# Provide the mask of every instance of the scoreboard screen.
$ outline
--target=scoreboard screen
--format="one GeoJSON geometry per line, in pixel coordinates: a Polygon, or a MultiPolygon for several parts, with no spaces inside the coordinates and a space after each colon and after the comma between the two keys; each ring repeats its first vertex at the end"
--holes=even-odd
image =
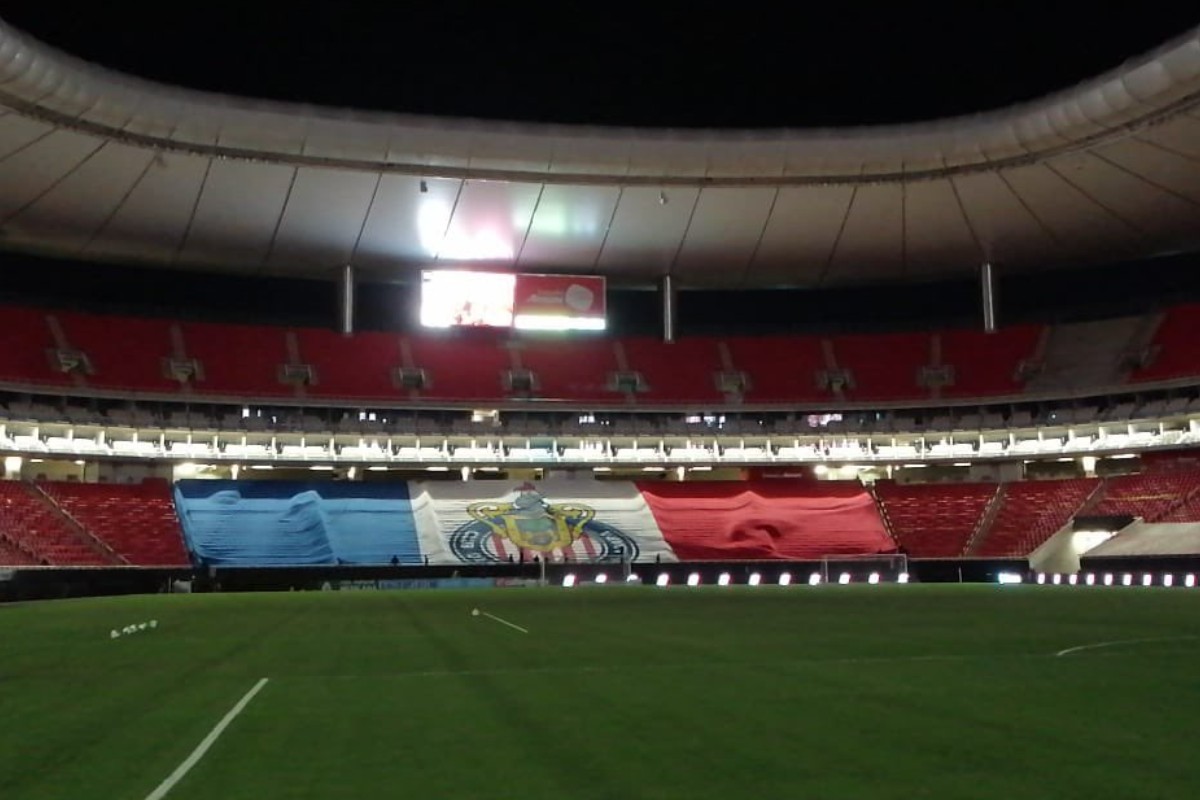
{"type": "Polygon", "coordinates": [[[442,328],[466,326],[511,327],[513,323],[513,306],[516,278],[514,274],[446,270],[448,271],[423,271],[422,276],[420,322],[425,327],[442,328]]]}
{"type": "Polygon", "coordinates": [[[552,331],[585,330],[604,330],[606,326],[606,288],[604,277],[505,273],[470,270],[427,270],[422,273],[420,321],[423,326],[438,328],[479,326],[552,331]]]}

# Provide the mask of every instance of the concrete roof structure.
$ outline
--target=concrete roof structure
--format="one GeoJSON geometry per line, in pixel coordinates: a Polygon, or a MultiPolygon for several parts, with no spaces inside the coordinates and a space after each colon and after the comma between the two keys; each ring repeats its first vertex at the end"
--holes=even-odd
{"type": "Polygon", "coordinates": [[[843,286],[969,276],[986,260],[1012,271],[1092,264],[1200,249],[1200,27],[1091,81],[1026,104],[956,118],[906,125],[817,130],[682,131],[502,123],[320,108],[212,94],[154,83],[86,63],[45,45],[0,21],[0,247],[91,260],[252,274],[327,277],[345,262],[384,278],[433,265],[481,263],[537,272],[600,273],[621,284],[648,284],[668,273],[683,287],[843,286]]]}

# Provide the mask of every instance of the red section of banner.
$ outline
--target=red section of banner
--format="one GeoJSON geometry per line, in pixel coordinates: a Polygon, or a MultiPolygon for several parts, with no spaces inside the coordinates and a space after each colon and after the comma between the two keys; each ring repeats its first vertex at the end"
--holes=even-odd
{"type": "Polygon", "coordinates": [[[605,280],[599,276],[577,276],[521,274],[517,277],[513,309],[514,315],[525,315],[604,318],[606,309],[605,280]]]}
{"type": "Polygon", "coordinates": [[[887,553],[895,552],[895,545],[886,532],[873,499],[857,482],[810,482],[776,479],[767,481],[670,483],[664,482],[639,482],[639,487],[666,540],[680,560],[769,559],[817,559],[824,556],[887,553]]]}

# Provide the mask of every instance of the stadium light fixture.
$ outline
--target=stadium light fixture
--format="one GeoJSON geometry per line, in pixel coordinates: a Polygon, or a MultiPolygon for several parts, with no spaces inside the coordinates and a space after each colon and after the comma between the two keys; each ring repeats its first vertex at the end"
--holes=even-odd
{"type": "Polygon", "coordinates": [[[1153,585],[1153,575],[1149,573],[1144,573],[1142,577],[1142,585],[1146,587],[1153,585]]]}
{"type": "Polygon", "coordinates": [[[1067,580],[1068,584],[1073,586],[1078,584],[1078,574],[1074,573],[1068,575],[1067,580]]]}
{"type": "Polygon", "coordinates": [[[573,573],[567,573],[562,580],[562,586],[565,588],[570,588],[576,586],[576,575],[573,573]]]}
{"type": "Polygon", "coordinates": [[[1122,578],[1122,585],[1127,586],[1132,586],[1133,582],[1133,576],[1129,573],[1125,573],[1122,578]]]}
{"type": "Polygon", "coordinates": [[[731,575],[727,572],[723,572],[719,574],[717,582],[719,586],[726,586],[730,585],[731,579],[731,575]]]}
{"type": "Polygon", "coordinates": [[[1171,587],[1174,583],[1174,579],[1173,574],[1167,573],[1162,576],[1162,585],[1166,587],[1171,587]]]}
{"type": "Polygon", "coordinates": [[[1110,573],[1106,573],[1104,576],[1103,582],[1105,586],[1109,586],[1113,585],[1114,581],[1114,576],[1110,573]]]}
{"type": "Polygon", "coordinates": [[[1039,585],[1044,585],[1046,582],[1046,577],[1045,573],[1038,572],[1036,578],[1036,583],[1039,585]]]}
{"type": "Polygon", "coordinates": [[[809,586],[815,586],[820,584],[822,580],[822,575],[818,572],[814,572],[809,575],[808,581],[809,586]]]}
{"type": "Polygon", "coordinates": [[[1058,573],[1053,573],[1051,580],[1052,585],[1060,585],[1062,580],[1062,576],[1058,573]]]}
{"type": "Polygon", "coordinates": [[[1090,586],[1094,585],[1096,579],[1094,573],[1086,573],[1084,576],[1084,581],[1085,585],[1090,586]]]}
{"type": "Polygon", "coordinates": [[[791,585],[792,577],[790,572],[784,572],[779,575],[778,581],[778,586],[786,586],[791,585]]]}
{"type": "Polygon", "coordinates": [[[687,585],[690,587],[694,587],[700,585],[700,577],[699,573],[693,572],[688,575],[687,580],[687,585]]]}
{"type": "Polygon", "coordinates": [[[997,582],[1001,585],[1014,585],[1022,583],[1022,577],[1019,573],[1011,572],[1000,572],[997,577],[997,582]]]}
{"type": "Polygon", "coordinates": [[[594,579],[594,583],[602,585],[607,583],[607,574],[602,572],[596,575],[594,579]]]}
{"type": "Polygon", "coordinates": [[[874,585],[880,583],[880,576],[878,572],[873,572],[868,575],[868,584],[874,585]]]}
{"type": "Polygon", "coordinates": [[[755,572],[751,573],[748,579],[748,585],[753,586],[759,586],[761,582],[761,573],[755,572]]]}
{"type": "Polygon", "coordinates": [[[631,573],[625,578],[626,583],[640,583],[641,579],[639,575],[635,573],[631,573]]]}
{"type": "Polygon", "coordinates": [[[659,574],[656,581],[656,585],[660,587],[665,587],[669,586],[670,581],[670,577],[668,573],[663,572],[659,574]]]}
{"type": "Polygon", "coordinates": [[[897,577],[897,583],[902,584],[908,584],[910,579],[909,573],[905,572],[901,572],[897,577]]]}
{"type": "Polygon", "coordinates": [[[839,575],[838,583],[841,585],[845,585],[851,583],[851,578],[850,573],[844,572],[839,575]]]}
{"type": "Polygon", "coordinates": [[[1184,579],[1184,583],[1185,587],[1190,588],[1194,588],[1196,585],[1196,576],[1193,574],[1187,574],[1184,579]]]}

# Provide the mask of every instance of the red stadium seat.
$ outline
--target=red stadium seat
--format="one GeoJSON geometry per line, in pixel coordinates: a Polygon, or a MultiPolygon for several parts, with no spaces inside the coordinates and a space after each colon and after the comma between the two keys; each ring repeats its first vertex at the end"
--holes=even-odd
{"type": "Polygon", "coordinates": [[[997,485],[988,483],[938,484],[898,484],[891,481],[881,481],[876,484],[875,493],[892,533],[910,556],[924,558],[953,558],[962,556],[986,509],[997,491],[997,485]]]}
{"type": "Polygon", "coordinates": [[[1068,523],[1100,485],[1099,479],[1066,479],[1004,483],[998,512],[981,543],[971,554],[986,557],[1023,557],[1030,553],[1068,523]]]}
{"type": "Polygon", "coordinates": [[[107,545],[131,564],[147,566],[185,566],[188,562],[170,488],[166,481],[150,480],[142,483],[129,485],[47,482],[40,484],[41,488],[90,533],[107,545]]]}

